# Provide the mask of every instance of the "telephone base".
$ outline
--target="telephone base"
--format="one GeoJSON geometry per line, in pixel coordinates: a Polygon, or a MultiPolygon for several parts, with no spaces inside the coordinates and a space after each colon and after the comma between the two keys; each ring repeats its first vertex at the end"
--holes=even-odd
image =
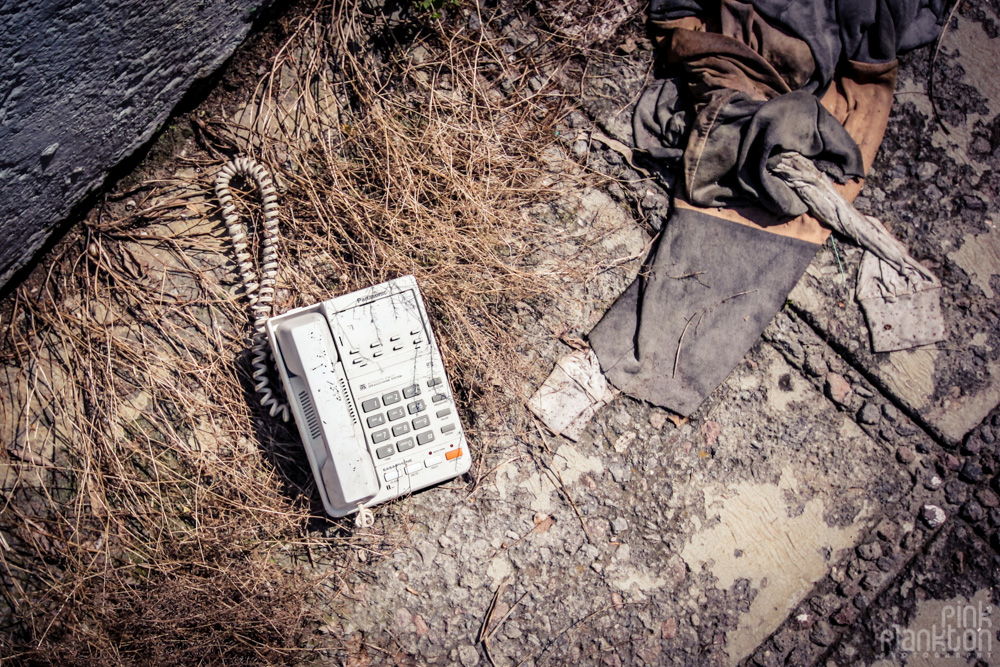
{"type": "Polygon", "coordinates": [[[453,393],[414,277],[407,276],[268,319],[266,329],[275,360],[327,514],[337,518],[453,478],[471,469],[468,443],[458,416],[453,393]]]}

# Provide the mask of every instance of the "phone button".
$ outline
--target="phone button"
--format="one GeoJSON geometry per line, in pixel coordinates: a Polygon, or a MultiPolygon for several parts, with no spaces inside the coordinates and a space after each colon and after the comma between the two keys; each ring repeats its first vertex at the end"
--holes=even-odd
{"type": "Polygon", "coordinates": [[[400,394],[397,390],[386,394],[382,396],[382,400],[385,405],[393,404],[401,400],[400,394]]]}
{"type": "Polygon", "coordinates": [[[377,444],[386,440],[389,438],[389,433],[387,429],[382,429],[371,434],[371,439],[373,444],[377,444]]]}
{"type": "Polygon", "coordinates": [[[367,418],[367,425],[371,428],[384,424],[386,420],[384,414],[377,414],[367,418]]]}
{"type": "Polygon", "coordinates": [[[433,431],[428,431],[423,433],[422,433],[417,436],[417,442],[419,445],[423,445],[433,441],[434,437],[433,431]]]}
{"type": "Polygon", "coordinates": [[[433,387],[441,384],[442,380],[439,378],[434,378],[427,380],[427,382],[426,383],[428,387],[433,387]]]}
{"type": "Polygon", "coordinates": [[[424,465],[429,468],[437,465],[443,462],[443,458],[440,456],[432,456],[425,460],[424,465]]]}
{"type": "Polygon", "coordinates": [[[428,416],[421,416],[412,420],[413,428],[418,430],[426,427],[430,425],[430,420],[428,416]]]}
{"type": "Polygon", "coordinates": [[[445,458],[448,460],[453,460],[462,456],[463,451],[460,448],[455,450],[450,451],[445,454],[445,458]]]}
{"type": "Polygon", "coordinates": [[[397,480],[400,476],[400,471],[398,467],[394,467],[387,470],[384,474],[384,478],[386,482],[397,480]]]}
{"type": "Polygon", "coordinates": [[[394,421],[400,419],[404,417],[406,413],[404,408],[398,407],[389,410],[387,414],[390,421],[394,421]]]}
{"type": "Polygon", "coordinates": [[[396,447],[399,452],[403,452],[414,448],[415,444],[413,438],[406,438],[397,442],[396,447]]]}
{"type": "Polygon", "coordinates": [[[425,401],[421,400],[417,400],[408,404],[407,408],[410,414],[415,414],[422,411],[426,409],[425,401]]]}
{"type": "Polygon", "coordinates": [[[432,397],[432,402],[435,403],[439,403],[445,401],[448,399],[447,395],[443,394],[437,394],[432,397]]]}
{"type": "Polygon", "coordinates": [[[376,409],[380,408],[380,403],[378,398],[373,398],[362,402],[362,408],[364,412],[369,412],[376,409]]]}
{"type": "Polygon", "coordinates": [[[396,451],[392,445],[387,445],[377,449],[376,452],[378,458],[381,459],[387,458],[392,455],[396,451]]]}
{"type": "Polygon", "coordinates": [[[401,423],[392,427],[392,431],[394,436],[400,436],[405,434],[410,431],[409,425],[405,423],[401,423]]]}
{"type": "Polygon", "coordinates": [[[447,416],[451,414],[451,409],[449,408],[445,408],[436,412],[436,416],[439,418],[442,418],[447,416]]]}
{"type": "Polygon", "coordinates": [[[455,424],[447,424],[441,428],[441,432],[444,434],[450,433],[450,432],[454,431],[456,427],[455,424]]]}
{"type": "Polygon", "coordinates": [[[404,398],[411,398],[420,394],[420,388],[418,385],[414,385],[403,389],[403,394],[404,398]]]}

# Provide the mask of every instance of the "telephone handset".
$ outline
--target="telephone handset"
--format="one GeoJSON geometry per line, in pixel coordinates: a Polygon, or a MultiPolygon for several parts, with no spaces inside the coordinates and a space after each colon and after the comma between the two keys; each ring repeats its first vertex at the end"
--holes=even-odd
{"type": "Polygon", "coordinates": [[[277,264],[277,198],[267,170],[249,158],[239,158],[224,166],[217,175],[215,188],[233,244],[244,287],[254,313],[253,378],[263,406],[287,421],[289,409],[294,416],[326,512],[336,518],[358,511],[360,526],[365,513],[360,510],[467,473],[472,463],[452,393],[415,278],[408,276],[270,318],[277,264]],[[264,215],[259,285],[251,256],[246,251],[248,240],[235,208],[228,184],[236,174],[251,178],[260,190],[264,215]],[[266,375],[268,343],[289,401],[286,406],[274,395],[266,375]]]}
{"type": "Polygon", "coordinates": [[[288,395],[298,397],[306,427],[302,436],[312,467],[321,472],[322,484],[332,507],[355,507],[372,499],[379,490],[378,482],[364,443],[364,435],[356,421],[351,419],[350,397],[343,394],[341,388],[347,386],[327,321],[320,312],[309,312],[276,328],[276,340],[282,352],[286,370],[288,395]]]}

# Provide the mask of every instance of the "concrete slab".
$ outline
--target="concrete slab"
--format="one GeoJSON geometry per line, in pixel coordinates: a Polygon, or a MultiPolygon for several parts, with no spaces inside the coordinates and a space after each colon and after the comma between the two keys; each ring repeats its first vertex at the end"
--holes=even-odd
{"type": "Polygon", "coordinates": [[[515,429],[502,437],[505,447],[489,454],[500,465],[495,477],[466,497],[457,489],[437,489],[402,501],[392,512],[407,517],[405,526],[379,522],[380,540],[401,544],[399,550],[367,571],[347,576],[345,588],[328,609],[340,630],[385,648],[419,655],[431,665],[455,660],[472,645],[494,591],[508,582],[500,601],[509,613],[490,646],[496,664],[590,661],[612,656],[636,664],[737,664],[774,631],[823,578],[839,567],[882,516],[907,498],[912,478],[894,459],[892,447],[871,438],[769,345],[760,345],[719,391],[711,408],[697,420],[676,428],[660,410],[621,398],[598,415],[578,443],[515,429]],[[379,593],[359,600],[358,588],[379,593]]]}

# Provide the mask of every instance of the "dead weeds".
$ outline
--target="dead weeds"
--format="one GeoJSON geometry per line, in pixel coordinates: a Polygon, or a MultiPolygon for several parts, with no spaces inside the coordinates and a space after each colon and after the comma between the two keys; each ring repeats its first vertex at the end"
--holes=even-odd
{"type": "Polygon", "coordinates": [[[384,18],[349,0],[335,0],[302,15],[242,115],[215,118],[196,111],[199,148],[177,158],[179,175],[118,194],[105,214],[93,217],[9,300],[0,348],[0,418],[3,509],[0,515],[0,573],[8,623],[0,638],[2,654],[26,662],[73,664],[298,662],[311,632],[310,595],[319,580],[337,589],[361,540],[367,552],[391,549],[376,536],[352,536],[345,523],[319,519],[297,435],[264,416],[253,399],[246,353],[247,310],[231,287],[237,283],[210,180],[224,160],[247,151],[268,165],[279,184],[283,242],[277,312],[412,272],[418,278],[474,437],[500,412],[518,401],[505,390],[522,370],[510,314],[517,300],[545,295],[551,287],[524,263],[535,232],[523,209],[544,195],[538,157],[550,140],[561,103],[536,77],[542,64],[504,53],[501,42],[433,20],[419,25],[415,44],[372,46],[372,35],[389,35],[384,18]],[[307,568],[316,553],[324,567],[307,568]]]}

